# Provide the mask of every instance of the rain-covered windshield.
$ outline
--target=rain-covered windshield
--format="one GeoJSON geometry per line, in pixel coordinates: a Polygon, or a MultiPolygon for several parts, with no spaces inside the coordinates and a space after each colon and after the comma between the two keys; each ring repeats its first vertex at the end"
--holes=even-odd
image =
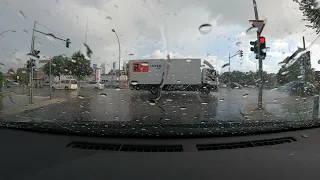
{"type": "Polygon", "coordinates": [[[159,137],[178,136],[214,136],[272,132],[318,126],[319,107],[320,43],[319,39],[320,26],[317,20],[320,13],[319,1],[311,0],[200,0],[196,1],[184,0],[129,0],[125,1],[105,0],[33,0],[26,1],[7,0],[0,0],[0,19],[2,24],[0,30],[0,126],[51,132],[61,132],[87,135],[92,134],[106,136],[155,136],[159,137]]]}

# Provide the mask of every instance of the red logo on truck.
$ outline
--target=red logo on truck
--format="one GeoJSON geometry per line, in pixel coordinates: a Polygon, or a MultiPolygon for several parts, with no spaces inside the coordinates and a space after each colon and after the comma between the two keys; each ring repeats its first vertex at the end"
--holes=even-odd
{"type": "Polygon", "coordinates": [[[135,72],[149,72],[149,64],[145,62],[134,62],[133,64],[132,71],[135,72]]]}

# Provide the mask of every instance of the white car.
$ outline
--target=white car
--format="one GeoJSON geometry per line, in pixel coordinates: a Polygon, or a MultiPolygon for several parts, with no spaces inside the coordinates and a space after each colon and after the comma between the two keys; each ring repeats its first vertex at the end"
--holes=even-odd
{"type": "Polygon", "coordinates": [[[67,80],[62,80],[53,84],[51,88],[54,90],[58,89],[71,90],[76,90],[78,89],[77,80],[73,79],[69,79],[67,80]]]}
{"type": "Polygon", "coordinates": [[[82,89],[86,89],[91,90],[89,89],[93,90],[91,89],[96,90],[103,90],[104,88],[104,84],[101,82],[94,81],[90,81],[90,82],[83,84],[79,87],[82,89]]]}

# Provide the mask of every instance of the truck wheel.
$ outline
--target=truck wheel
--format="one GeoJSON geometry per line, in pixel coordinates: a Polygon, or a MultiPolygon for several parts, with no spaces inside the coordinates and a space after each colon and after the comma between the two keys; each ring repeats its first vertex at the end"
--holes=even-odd
{"type": "Polygon", "coordinates": [[[211,88],[205,87],[204,87],[199,91],[204,94],[209,94],[211,90],[209,89],[211,88]]]}
{"type": "Polygon", "coordinates": [[[153,94],[157,94],[159,91],[159,87],[153,86],[152,86],[150,90],[150,93],[153,94]]]}

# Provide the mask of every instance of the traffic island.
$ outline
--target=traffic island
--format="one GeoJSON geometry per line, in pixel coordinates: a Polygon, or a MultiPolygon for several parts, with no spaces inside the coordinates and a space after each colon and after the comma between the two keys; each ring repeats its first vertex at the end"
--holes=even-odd
{"type": "Polygon", "coordinates": [[[33,99],[33,104],[29,104],[29,97],[25,95],[26,96],[20,95],[15,95],[11,96],[6,96],[0,100],[0,116],[5,116],[19,113],[40,108],[50,105],[63,102],[65,100],[61,98],[57,98],[51,99],[49,97],[35,96],[33,99]]]}
{"type": "Polygon", "coordinates": [[[247,120],[262,120],[266,121],[278,119],[298,120],[307,119],[311,119],[312,117],[313,108],[313,104],[309,103],[305,103],[301,102],[299,103],[295,102],[297,103],[267,103],[263,104],[263,106],[261,110],[258,109],[257,104],[247,104],[242,106],[240,112],[247,120]]]}
{"type": "Polygon", "coordinates": [[[267,110],[266,109],[264,105],[262,108],[263,109],[258,109],[257,104],[246,104],[241,107],[240,112],[247,120],[266,120],[271,118],[275,118],[276,116],[267,110]]]}

